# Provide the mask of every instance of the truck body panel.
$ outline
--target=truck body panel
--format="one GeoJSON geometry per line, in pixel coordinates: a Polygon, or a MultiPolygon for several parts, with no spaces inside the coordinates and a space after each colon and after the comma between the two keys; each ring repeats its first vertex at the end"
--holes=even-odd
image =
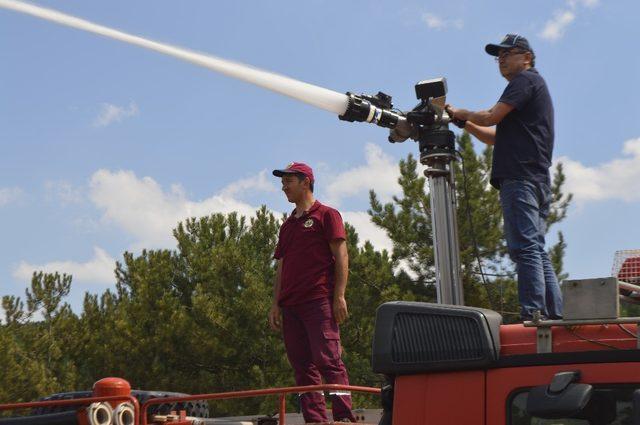
{"type": "Polygon", "coordinates": [[[400,376],[396,378],[393,415],[393,424],[414,425],[461,424],[470,425],[483,425],[485,414],[485,371],[464,371],[460,372],[450,372],[400,376]]]}

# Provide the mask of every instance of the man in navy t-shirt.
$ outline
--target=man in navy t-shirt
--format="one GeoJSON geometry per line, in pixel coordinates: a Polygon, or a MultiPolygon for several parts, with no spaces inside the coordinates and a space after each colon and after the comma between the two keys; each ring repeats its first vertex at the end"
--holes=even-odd
{"type": "Polygon", "coordinates": [[[536,311],[546,318],[560,318],[562,314],[562,299],[557,279],[545,247],[546,221],[548,217],[551,197],[549,168],[551,164],[554,139],[554,114],[552,102],[546,83],[535,68],[535,55],[526,38],[515,34],[507,34],[499,44],[489,44],[484,48],[488,54],[495,56],[502,76],[509,82],[498,102],[488,110],[474,112],[447,106],[449,113],[456,119],[464,123],[464,128],[481,141],[494,147],[490,184],[500,190],[500,198],[504,219],[504,230],[510,256],[516,264],[522,320],[531,320],[536,311]]]}

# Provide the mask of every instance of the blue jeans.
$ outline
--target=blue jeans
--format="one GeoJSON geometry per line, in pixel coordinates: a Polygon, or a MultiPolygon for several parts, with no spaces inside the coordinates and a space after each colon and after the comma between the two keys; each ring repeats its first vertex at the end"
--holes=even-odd
{"type": "Polygon", "coordinates": [[[505,236],[510,257],[516,264],[518,279],[518,291],[522,319],[531,319],[535,310],[539,310],[543,316],[554,319],[562,317],[562,298],[559,285],[549,257],[545,249],[546,219],[548,215],[552,196],[549,186],[544,183],[520,180],[505,179],[501,182],[500,193],[500,200],[503,212],[505,236]]]}

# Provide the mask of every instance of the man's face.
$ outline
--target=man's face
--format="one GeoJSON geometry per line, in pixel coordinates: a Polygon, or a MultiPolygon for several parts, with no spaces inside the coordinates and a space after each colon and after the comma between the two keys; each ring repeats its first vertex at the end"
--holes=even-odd
{"type": "Polygon", "coordinates": [[[531,56],[529,52],[516,48],[511,49],[501,49],[497,58],[501,75],[506,79],[510,81],[515,76],[527,68],[527,67],[531,62],[531,56]]]}
{"type": "Polygon", "coordinates": [[[291,174],[286,174],[281,177],[282,186],[282,190],[285,194],[289,202],[295,203],[303,199],[305,188],[308,188],[307,178],[301,180],[297,175],[291,174]]]}

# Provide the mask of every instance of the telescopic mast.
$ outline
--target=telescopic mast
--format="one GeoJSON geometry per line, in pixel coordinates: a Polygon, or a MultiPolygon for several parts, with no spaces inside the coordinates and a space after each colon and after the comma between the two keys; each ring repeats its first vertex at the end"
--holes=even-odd
{"type": "Polygon", "coordinates": [[[460,258],[456,214],[455,177],[452,162],[456,161],[455,136],[448,126],[450,119],[444,111],[447,88],[445,77],[418,82],[415,87],[416,95],[420,102],[413,110],[406,113],[393,109],[390,96],[380,92],[375,96],[348,94],[349,100],[346,112],[338,117],[342,120],[368,122],[391,129],[390,142],[401,142],[409,138],[419,142],[420,162],[427,167],[424,172],[429,182],[431,205],[432,229],[436,276],[437,302],[443,304],[464,305],[463,287],[460,277],[460,258]]]}

